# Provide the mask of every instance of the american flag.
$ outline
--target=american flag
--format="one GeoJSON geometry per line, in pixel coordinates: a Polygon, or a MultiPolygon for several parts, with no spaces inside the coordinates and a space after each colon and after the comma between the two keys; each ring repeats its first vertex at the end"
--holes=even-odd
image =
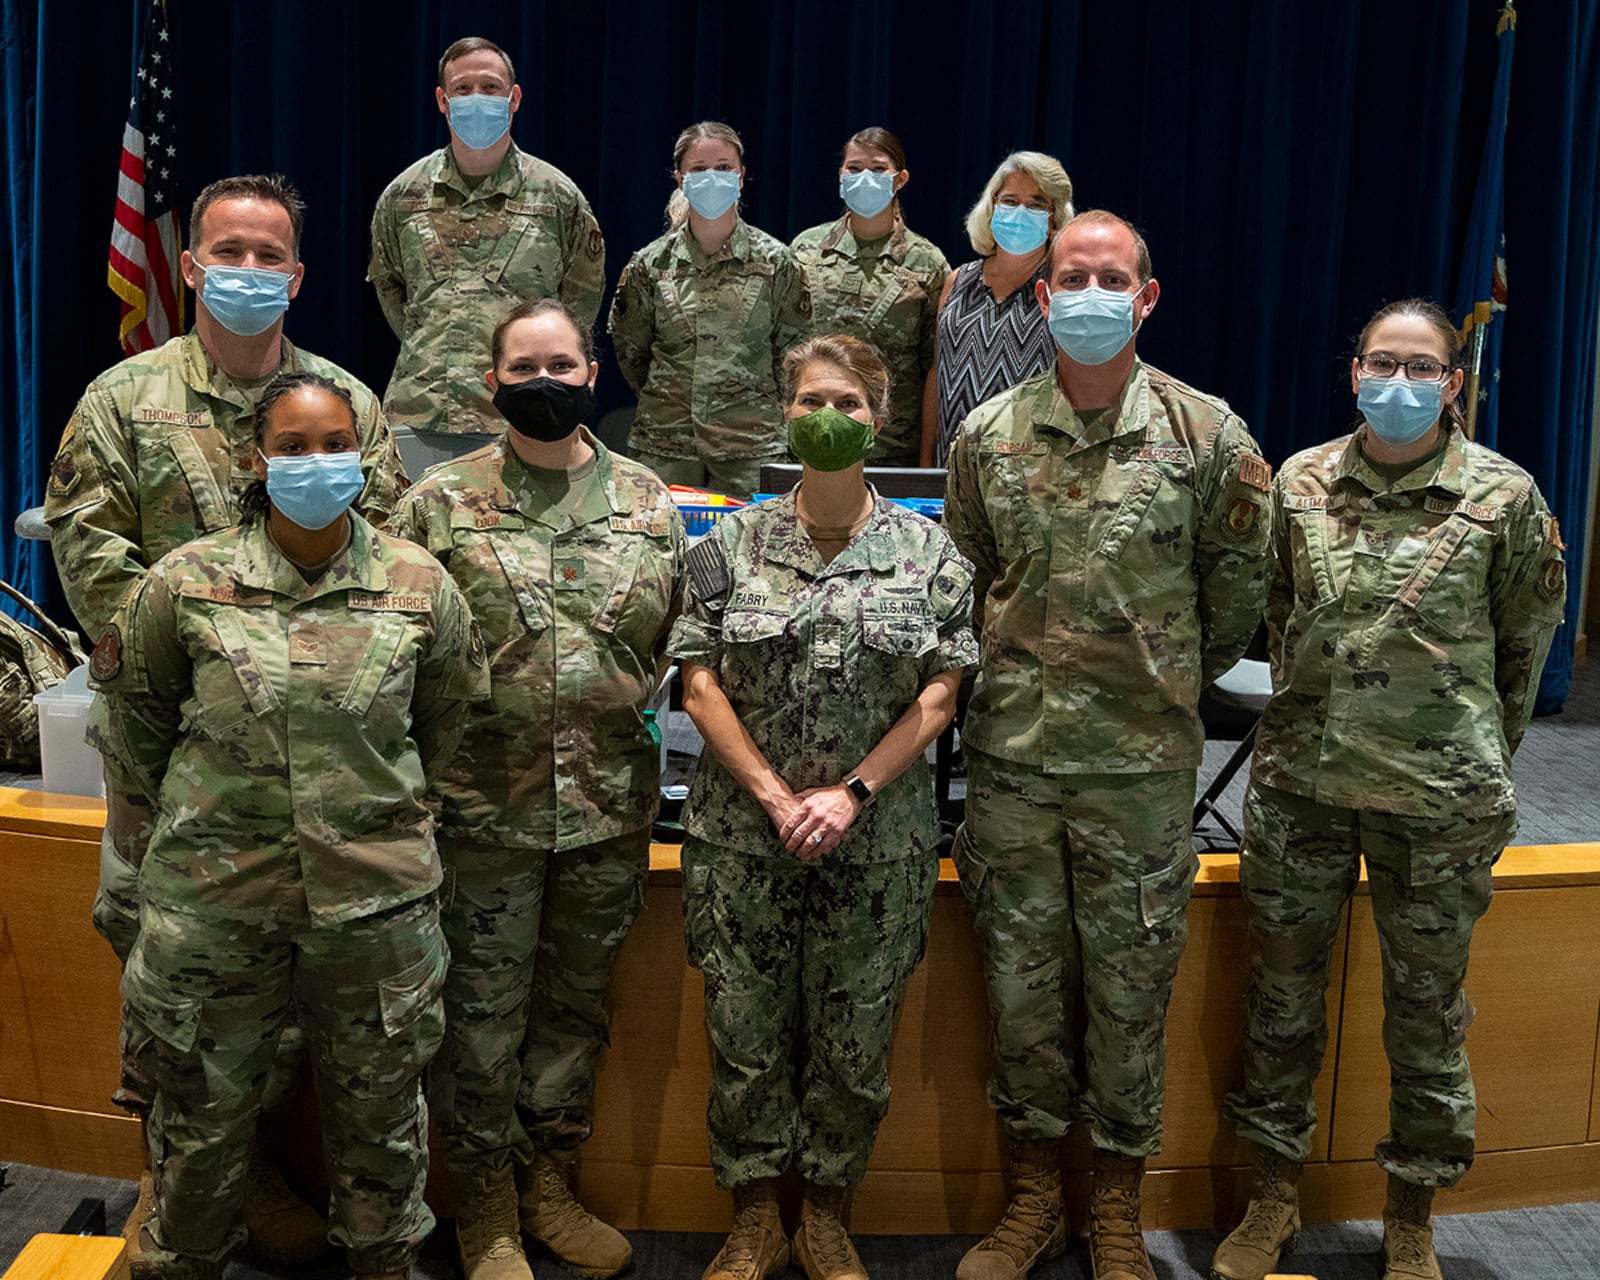
{"type": "Polygon", "coordinates": [[[184,329],[183,294],[179,273],[181,234],[172,196],[175,188],[175,78],[165,0],[139,0],[135,5],[135,37],[133,89],[122,145],[114,220],[109,245],[108,285],[122,301],[119,341],[129,355],[159,345],[184,329]]]}

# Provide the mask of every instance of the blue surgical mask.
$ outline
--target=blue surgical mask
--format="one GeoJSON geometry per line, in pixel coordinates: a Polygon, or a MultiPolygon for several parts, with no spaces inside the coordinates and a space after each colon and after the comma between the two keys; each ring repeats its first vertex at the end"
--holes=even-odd
{"type": "Polygon", "coordinates": [[[895,197],[894,184],[895,174],[887,172],[861,171],[841,175],[839,183],[840,196],[851,211],[864,219],[875,217],[889,206],[895,197]]]}
{"type": "Polygon", "coordinates": [[[1048,327],[1056,343],[1071,360],[1084,366],[1099,366],[1112,359],[1127,345],[1133,334],[1133,306],[1138,294],[1126,294],[1091,285],[1081,289],[1052,291],[1049,302],[1048,327]]]}
{"type": "Polygon", "coordinates": [[[255,336],[270,328],[286,311],[290,301],[288,292],[293,276],[284,272],[255,268],[198,264],[204,273],[200,296],[209,313],[228,331],[240,336],[255,336]]]}
{"type": "Polygon", "coordinates": [[[1050,215],[1048,211],[1034,209],[1019,205],[997,205],[991,215],[990,230],[997,245],[1006,252],[1019,256],[1033,252],[1044,244],[1049,234],[1050,215]]]}
{"type": "Polygon", "coordinates": [[[501,140],[509,131],[511,114],[509,97],[479,93],[448,98],[449,123],[451,130],[464,145],[472,149],[487,149],[501,140]]]}
{"type": "Polygon", "coordinates": [[[703,170],[684,174],[682,181],[682,191],[691,208],[703,219],[712,220],[721,216],[738,202],[741,186],[740,176],[736,171],[714,170],[703,170]]]}
{"type": "Polygon", "coordinates": [[[273,506],[296,525],[309,530],[324,529],[336,521],[349,507],[365,486],[360,454],[353,450],[334,453],[268,457],[262,455],[267,467],[267,492],[273,506]]]}
{"type": "Polygon", "coordinates": [[[1397,374],[1387,378],[1359,377],[1358,406],[1363,416],[1378,438],[1390,445],[1403,446],[1417,441],[1439,420],[1442,409],[1443,381],[1412,381],[1397,374]]]}

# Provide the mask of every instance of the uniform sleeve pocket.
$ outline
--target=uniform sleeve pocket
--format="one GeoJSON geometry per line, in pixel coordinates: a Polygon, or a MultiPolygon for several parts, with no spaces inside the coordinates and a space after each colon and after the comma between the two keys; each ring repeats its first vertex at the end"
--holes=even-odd
{"type": "Polygon", "coordinates": [[[441,996],[446,967],[446,957],[442,950],[437,954],[427,954],[401,973],[380,982],[378,992],[382,1025],[386,1036],[393,1037],[400,1035],[434,1010],[441,996]]]}
{"type": "Polygon", "coordinates": [[[1198,867],[1198,858],[1191,852],[1186,852],[1167,867],[1140,877],[1140,910],[1145,927],[1151,928],[1185,912],[1198,867]]]}

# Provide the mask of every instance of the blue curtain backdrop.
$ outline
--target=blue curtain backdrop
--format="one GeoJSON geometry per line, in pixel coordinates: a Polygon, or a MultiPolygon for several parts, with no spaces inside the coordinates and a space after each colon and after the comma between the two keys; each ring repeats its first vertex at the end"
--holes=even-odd
{"type": "MultiPolygon", "coordinates": [[[[660,232],[675,133],[693,119],[724,118],[747,140],[746,217],[784,238],[837,215],[836,156],[844,137],[865,124],[887,124],[906,142],[912,179],[904,203],[909,223],[959,262],[971,257],[960,221],[996,161],[1019,146],[1054,152],[1073,175],[1079,207],[1111,207],[1146,229],[1164,296],[1140,342],[1147,359],[1234,403],[1276,461],[1351,425],[1346,365],[1359,324],[1380,302],[1415,292],[1451,302],[1493,90],[1497,0],[1284,4],[1277,0],[1016,1],[1001,8],[923,0],[545,4],[520,0],[235,4],[172,0],[182,200],[224,173],[278,169],[294,177],[309,201],[305,287],[289,316],[289,334],[383,389],[397,347],[364,280],[369,212],[388,179],[447,136],[431,96],[438,52],[460,34],[488,34],[512,53],[526,97],[513,129],[519,144],[565,169],[590,197],[605,232],[612,283],[630,253],[660,232]]],[[[8,531],[17,509],[36,501],[61,429],[86,381],[116,359],[116,302],[103,280],[130,57],[129,7],[3,0],[7,293],[0,311],[0,479],[8,577],[44,590],[8,531]]],[[[1583,0],[1526,0],[1520,12],[1506,151],[1510,300],[1503,361],[1501,449],[1532,470],[1563,522],[1576,620],[1600,273],[1600,7],[1583,0]]],[[[1547,706],[1565,695],[1576,626],[1560,633],[1545,686],[1547,706]]],[[[627,400],[620,376],[602,368],[602,407],[627,400]]]]}

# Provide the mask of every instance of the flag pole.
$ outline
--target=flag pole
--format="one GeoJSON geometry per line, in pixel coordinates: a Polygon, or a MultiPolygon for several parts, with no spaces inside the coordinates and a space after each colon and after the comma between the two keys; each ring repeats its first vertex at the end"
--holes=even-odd
{"type": "Polygon", "coordinates": [[[1485,334],[1485,325],[1475,323],[1472,327],[1471,346],[1466,387],[1465,435],[1470,440],[1475,440],[1481,381],[1481,366],[1485,334]]]}

